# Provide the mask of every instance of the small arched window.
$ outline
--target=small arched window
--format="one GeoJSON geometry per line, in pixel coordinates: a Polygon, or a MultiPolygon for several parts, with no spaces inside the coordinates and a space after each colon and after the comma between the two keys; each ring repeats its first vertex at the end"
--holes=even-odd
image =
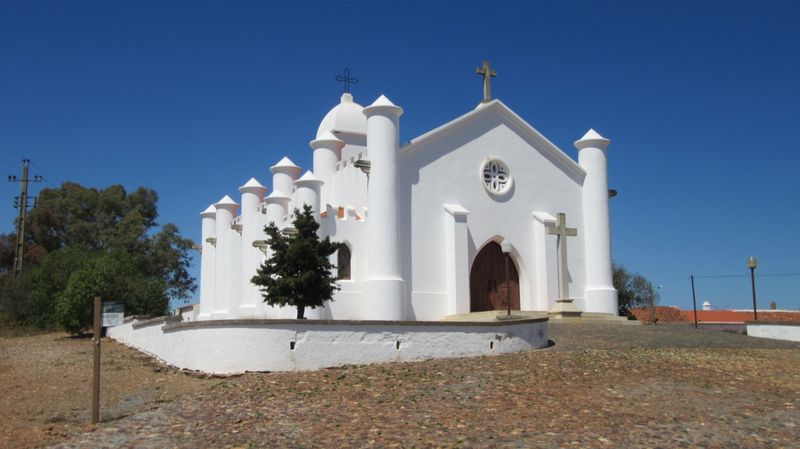
{"type": "Polygon", "coordinates": [[[337,252],[337,280],[351,280],[351,252],[349,248],[345,243],[341,243],[337,252]]]}

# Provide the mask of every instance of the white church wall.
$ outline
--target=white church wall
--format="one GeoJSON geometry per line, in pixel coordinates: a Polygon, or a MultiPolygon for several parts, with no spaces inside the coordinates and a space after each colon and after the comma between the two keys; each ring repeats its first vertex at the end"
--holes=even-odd
{"type": "Polygon", "coordinates": [[[366,148],[346,146],[345,149],[350,156],[344,156],[337,166],[337,170],[331,177],[331,185],[330,187],[335,194],[328,196],[328,203],[335,207],[344,207],[348,206],[357,207],[362,207],[367,205],[367,176],[359,169],[353,166],[353,163],[361,158],[366,158],[366,148]]]}
{"type": "Polygon", "coordinates": [[[184,323],[166,323],[162,320],[137,328],[137,323],[131,322],[107,330],[109,337],[154,356],[175,367],[217,374],[231,374],[249,371],[299,371],[346,365],[405,361],[500,354],[546,347],[548,343],[548,321],[540,318],[504,323],[423,323],[372,321],[355,322],[236,320],[212,321],[184,323]]]}
{"type": "MultiPolygon", "coordinates": [[[[443,318],[447,301],[445,223],[444,204],[458,204],[470,211],[467,221],[469,236],[469,267],[481,248],[490,240],[508,239],[514,247],[514,257],[520,275],[521,305],[538,309],[544,301],[533,284],[535,263],[534,219],[531,214],[536,210],[567,213],[567,226],[579,228],[578,235],[568,240],[570,291],[580,308],[584,275],[581,179],[556,166],[544,149],[524,137],[517,125],[492,110],[472,118],[430,138],[407,146],[401,153],[400,163],[401,209],[412,213],[403,213],[401,218],[402,240],[410,243],[404,256],[406,271],[410,273],[411,303],[415,319],[432,320],[443,318]],[[514,180],[512,189],[507,195],[494,197],[485,190],[482,183],[481,165],[487,157],[497,157],[506,163],[514,180]]],[[[547,272],[555,272],[555,236],[546,236],[548,259],[553,265],[547,272]]],[[[556,285],[556,280],[549,276],[548,281],[556,285]]],[[[555,290],[548,287],[547,292],[552,295],[555,290]]],[[[556,298],[551,296],[548,300],[551,305],[556,298]]]]}
{"type": "Polygon", "coordinates": [[[340,132],[335,132],[336,137],[345,142],[346,144],[342,151],[341,160],[358,159],[360,153],[364,153],[366,150],[366,134],[360,134],[340,132]]]}
{"type": "MultiPolygon", "coordinates": [[[[322,318],[331,319],[363,319],[362,309],[369,306],[363,296],[363,282],[366,277],[367,242],[366,238],[367,224],[360,215],[361,219],[357,218],[357,210],[352,207],[345,209],[343,218],[338,218],[338,208],[329,208],[327,215],[321,222],[321,229],[322,235],[328,235],[335,242],[341,242],[347,244],[351,252],[351,279],[338,281],[341,290],[335,293],[333,302],[327,303],[322,318]]],[[[335,253],[332,257],[332,262],[335,266],[337,262],[335,253]]]]}

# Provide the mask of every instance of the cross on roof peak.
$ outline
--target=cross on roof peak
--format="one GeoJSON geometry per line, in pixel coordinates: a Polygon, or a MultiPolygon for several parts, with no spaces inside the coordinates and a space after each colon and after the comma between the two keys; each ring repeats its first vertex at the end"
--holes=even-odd
{"type": "Polygon", "coordinates": [[[482,67],[476,68],[476,73],[483,76],[483,85],[484,97],[481,103],[487,103],[491,101],[491,78],[498,76],[495,70],[491,69],[489,61],[485,60],[484,59],[482,67]]]}
{"type": "Polygon", "coordinates": [[[344,75],[338,75],[334,78],[339,82],[344,83],[344,93],[350,93],[350,84],[355,85],[360,81],[356,78],[351,78],[349,68],[345,67],[344,71],[344,75]]]}

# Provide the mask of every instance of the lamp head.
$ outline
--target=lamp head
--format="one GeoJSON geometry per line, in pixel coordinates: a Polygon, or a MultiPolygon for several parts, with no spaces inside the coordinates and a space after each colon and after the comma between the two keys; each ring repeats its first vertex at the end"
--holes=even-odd
{"type": "Polygon", "coordinates": [[[753,269],[755,269],[757,266],[757,261],[755,257],[754,256],[750,256],[747,263],[748,268],[753,269]]]}

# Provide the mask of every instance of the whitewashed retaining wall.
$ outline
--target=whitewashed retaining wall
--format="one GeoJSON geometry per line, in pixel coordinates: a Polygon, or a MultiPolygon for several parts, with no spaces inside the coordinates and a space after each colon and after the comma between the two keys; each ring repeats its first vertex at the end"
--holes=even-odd
{"type": "Polygon", "coordinates": [[[747,330],[747,335],[755,337],[794,341],[800,342],[800,323],[767,323],[749,322],[746,324],[747,330]]]}
{"type": "Polygon", "coordinates": [[[486,355],[516,352],[548,346],[548,318],[536,318],[503,322],[429,322],[293,320],[234,320],[200,321],[182,323],[163,320],[133,321],[108,329],[107,336],[156,357],[171,365],[181,368],[216,374],[230,374],[248,371],[300,371],[347,365],[486,355]]]}

